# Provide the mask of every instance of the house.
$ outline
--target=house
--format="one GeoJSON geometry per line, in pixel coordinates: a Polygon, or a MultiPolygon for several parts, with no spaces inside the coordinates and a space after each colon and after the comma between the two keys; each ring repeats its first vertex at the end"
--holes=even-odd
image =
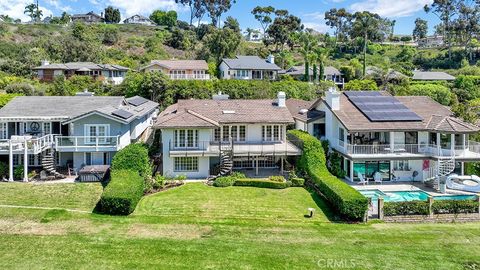
{"type": "MultiPolygon", "coordinates": [[[[328,81],[332,81],[338,86],[342,88],[344,84],[344,79],[342,76],[341,72],[339,70],[332,66],[325,66],[324,71],[323,80],[328,81]]],[[[304,80],[305,74],[305,66],[301,65],[303,66],[293,66],[281,74],[284,74],[289,75],[298,80],[304,80]]],[[[313,74],[314,76],[314,70],[310,66],[309,71],[309,77],[310,77],[309,81],[314,81],[313,74]]],[[[317,74],[319,74],[319,71],[317,71],[317,74]]]]}
{"type": "Polygon", "coordinates": [[[160,114],[155,123],[154,128],[161,131],[161,143],[163,147],[163,174],[170,176],[184,175],[190,178],[199,179],[217,175],[225,170],[238,169],[249,169],[258,174],[259,168],[279,168],[282,172],[286,156],[297,156],[302,152],[286,139],[286,130],[288,125],[294,124],[294,120],[286,106],[285,93],[279,92],[277,100],[232,100],[226,95],[219,94],[208,100],[179,100],[176,104],[172,105],[160,114]]]}
{"type": "Polygon", "coordinates": [[[125,98],[120,96],[102,96],[82,95],[80,96],[26,96],[16,97],[0,109],[0,158],[9,165],[10,171],[9,180],[13,180],[13,166],[23,165],[25,174],[24,180],[27,180],[28,169],[37,168],[42,168],[55,171],[53,167],[71,168],[77,171],[86,165],[108,165],[116,152],[131,143],[139,140],[151,127],[153,118],[158,114],[158,104],[140,97],[125,98]]]}
{"type": "MultiPolygon", "coordinates": [[[[458,118],[454,117],[450,109],[425,96],[400,96],[394,97],[385,92],[369,91],[351,91],[339,92],[331,88],[324,99],[320,99],[310,107],[310,110],[324,111],[325,133],[325,139],[329,141],[330,148],[342,156],[342,165],[346,174],[346,178],[351,181],[359,181],[359,173],[368,180],[373,180],[373,175],[378,172],[385,181],[430,181],[434,180],[438,182],[438,176],[445,176],[455,171],[463,175],[465,162],[480,161],[480,144],[469,140],[469,136],[480,131],[479,127],[465,122],[458,118]]],[[[312,128],[301,128],[312,134],[312,128]]],[[[302,123],[308,123],[308,119],[302,123]]]]}
{"type": "Polygon", "coordinates": [[[67,79],[74,75],[91,76],[92,78],[101,80],[107,83],[111,83],[117,85],[122,83],[129,68],[117,65],[103,64],[98,64],[90,62],[75,62],[54,64],[50,64],[48,61],[44,60],[41,65],[32,69],[36,71],[38,79],[45,82],[52,82],[56,76],[64,75],[67,79]]]}
{"type": "Polygon", "coordinates": [[[146,66],[141,68],[140,71],[146,72],[159,71],[167,75],[170,79],[175,80],[183,79],[204,80],[209,80],[210,76],[208,73],[208,63],[204,60],[152,60],[150,64],[146,66]]]}
{"type": "Polygon", "coordinates": [[[219,67],[220,73],[220,79],[231,79],[254,80],[261,80],[265,79],[274,80],[278,77],[278,72],[282,69],[276,65],[274,61],[274,56],[270,55],[266,60],[262,59],[257,56],[238,56],[233,59],[223,59],[219,67]]]}
{"type": "Polygon", "coordinates": [[[340,71],[336,68],[332,66],[326,66],[324,70],[324,78],[322,78],[326,81],[333,81],[338,87],[343,88],[345,81],[340,71]]]}
{"type": "Polygon", "coordinates": [[[294,129],[297,129],[307,131],[318,139],[321,140],[325,139],[325,112],[315,109],[315,105],[317,101],[308,101],[296,99],[287,99],[286,105],[290,112],[295,122],[294,129]]]}
{"type": "Polygon", "coordinates": [[[444,40],[443,36],[439,35],[434,35],[436,36],[430,36],[417,40],[417,44],[419,48],[436,48],[444,46],[444,40]]]}
{"type": "Polygon", "coordinates": [[[72,22],[81,22],[89,24],[97,23],[101,23],[104,21],[103,16],[103,11],[100,16],[92,11],[85,14],[73,14],[71,18],[72,22]]]}
{"type": "Polygon", "coordinates": [[[415,70],[414,72],[413,70],[413,75],[412,80],[419,81],[451,81],[455,80],[455,77],[451,75],[444,72],[436,71],[421,71],[415,70]]]}
{"type": "Polygon", "coordinates": [[[156,25],[155,22],[144,16],[136,14],[128,18],[123,21],[124,24],[138,24],[152,26],[156,25]]]}

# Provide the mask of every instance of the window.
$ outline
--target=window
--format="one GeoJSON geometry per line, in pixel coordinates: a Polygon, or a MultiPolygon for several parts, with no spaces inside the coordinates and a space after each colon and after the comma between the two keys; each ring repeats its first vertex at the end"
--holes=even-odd
{"type": "Polygon", "coordinates": [[[323,123],[316,123],[318,124],[313,124],[313,136],[319,139],[323,137],[325,137],[325,124],[323,123]]]}
{"type": "Polygon", "coordinates": [[[85,165],[92,165],[92,156],[90,152],[86,152],[85,155],[85,165]]]}
{"type": "Polygon", "coordinates": [[[175,157],[174,162],[174,170],[177,172],[193,172],[198,171],[198,157],[175,157]]]}
{"type": "Polygon", "coordinates": [[[246,141],[246,126],[239,126],[239,141],[246,141]]]}
{"type": "Polygon", "coordinates": [[[221,128],[216,128],[214,131],[214,141],[218,141],[217,142],[221,140],[221,128]]]}
{"type": "Polygon", "coordinates": [[[198,147],[198,139],[199,135],[198,134],[198,130],[193,130],[189,129],[191,130],[175,130],[174,133],[174,146],[177,148],[183,148],[185,147],[189,148],[193,148],[198,147]]]}
{"type": "Polygon", "coordinates": [[[450,148],[451,144],[451,135],[449,134],[442,134],[440,135],[441,147],[446,149],[450,148]]]}
{"type": "Polygon", "coordinates": [[[339,128],[338,139],[339,137],[340,145],[343,146],[344,144],[345,132],[343,128],[339,128]]]}
{"type": "Polygon", "coordinates": [[[43,125],[43,132],[45,135],[53,133],[52,132],[52,126],[51,122],[44,122],[43,125]]]}
{"type": "Polygon", "coordinates": [[[230,133],[229,135],[230,127],[228,126],[223,126],[222,129],[223,133],[222,131],[222,137],[223,141],[229,141],[230,139],[230,133]]]}
{"type": "Polygon", "coordinates": [[[437,144],[437,134],[435,133],[429,133],[429,144],[434,145],[436,146],[437,144]]]}
{"type": "Polygon", "coordinates": [[[99,144],[103,144],[107,143],[107,138],[105,137],[109,136],[109,125],[103,124],[99,125],[85,125],[85,135],[87,136],[86,143],[88,143],[93,144],[97,142],[97,138],[98,138],[98,142],[99,144]]]}
{"type": "Polygon", "coordinates": [[[393,170],[396,171],[410,171],[410,167],[409,162],[408,160],[397,160],[399,161],[394,161],[394,166],[393,170]]]}
{"type": "Polygon", "coordinates": [[[262,135],[263,141],[283,141],[283,126],[281,125],[265,125],[267,126],[262,126],[262,135]]]}
{"type": "Polygon", "coordinates": [[[238,142],[239,141],[241,142],[246,140],[246,126],[240,125],[233,125],[229,126],[223,126],[214,130],[214,141],[218,142],[218,141],[222,140],[223,141],[228,141],[231,139],[230,138],[234,141],[238,142]]]}
{"type": "Polygon", "coordinates": [[[37,156],[33,155],[28,155],[28,165],[31,166],[35,166],[35,157],[37,156]]]}
{"type": "Polygon", "coordinates": [[[418,144],[418,132],[405,132],[405,144],[418,144]]]}
{"type": "Polygon", "coordinates": [[[7,138],[8,136],[8,126],[6,122],[1,122],[0,125],[0,139],[9,139],[7,138]]]}
{"type": "Polygon", "coordinates": [[[230,129],[230,135],[233,141],[237,141],[238,139],[238,127],[236,126],[231,126],[230,129]]]}

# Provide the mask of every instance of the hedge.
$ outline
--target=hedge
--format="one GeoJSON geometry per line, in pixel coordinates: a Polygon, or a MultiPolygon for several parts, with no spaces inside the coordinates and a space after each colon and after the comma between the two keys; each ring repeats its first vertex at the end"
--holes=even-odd
{"type": "Polygon", "coordinates": [[[292,186],[296,187],[300,187],[304,186],[305,180],[306,179],[296,177],[294,178],[290,178],[289,181],[290,181],[292,186]]]}
{"type": "Polygon", "coordinates": [[[218,177],[218,178],[214,180],[213,185],[216,187],[226,187],[231,186],[235,183],[236,179],[235,177],[231,176],[225,176],[221,177],[218,177]]]}
{"type": "Polygon", "coordinates": [[[294,144],[303,149],[303,153],[297,164],[298,168],[306,174],[311,181],[315,184],[331,206],[346,220],[358,221],[363,219],[368,208],[368,199],[352,187],[345,183],[341,180],[331,174],[326,167],[326,157],[321,143],[319,140],[305,132],[297,130],[288,131],[288,136],[294,144]]]}
{"type": "Polygon", "coordinates": [[[115,170],[111,172],[111,179],[104,191],[97,205],[96,210],[101,213],[113,215],[128,215],[134,211],[137,204],[144,194],[144,179],[136,171],[120,170],[115,170]]]}
{"type": "Polygon", "coordinates": [[[234,184],[236,186],[241,186],[256,187],[261,188],[280,189],[284,189],[289,187],[289,183],[285,182],[281,182],[268,180],[254,179],[237,179],[234,184]]]}
{"type": "Polygon", "coordinates": [[[410,215],[429,215],[429,203],[426,201],[407,201],[403,202],[385,202],[383,210],[384,210],[384,216],[410,215]]]}
{"type": "Polygon", "coordinates": [[[148,152],[148,148],[144,145],[139,143],[134,143],[136,144],[131,144],[116,153],[112,160],[111,169],[112,171],[119,170],[129,170],[138,172],[142,176],[146,176],[150,173],[150,169],[148,152]]]}
{"type": "Polygon", "coordinates": [[[471,213],[478,213],[479,209],[479,204],[478,200],[474,201],[475,200],[434,200],[432,207],[432,212],[435,214],[448,214],[471,213]]]}

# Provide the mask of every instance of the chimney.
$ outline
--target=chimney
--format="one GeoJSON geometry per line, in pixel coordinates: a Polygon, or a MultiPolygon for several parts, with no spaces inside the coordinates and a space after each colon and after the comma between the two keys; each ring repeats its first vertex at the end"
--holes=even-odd
{"type": "Polygon", "coordinates": [[[286,96],[285,92],[278,92],[277,99],[278,97],[277,103],[278,107],[286,107],[286,96]]]}
{"type": "Polygon", "coordinates": [[[225,94],[222,94],[222,92],[218,92],[218,94],[213,95],[212,98],[214,100],[227,100],[229,99],[229,95],[225,94]]]}
{"type": "Polygon", "coordinates": [[[44,60],[41,61],[41,66],[48,66],[50,64],[49,61],[44,59],[44,60]]]}
{"type": "Polygon", "coordinates": [[[266,60],[268,63],[275,64],[275,60],[274,62],[275,58],[274,55],[270,54],[267,58],[267,60],[266,60]]]}
{"type": "Polygon", "coordinates": [[[84,91],[82,92],[78,92],[77,91],[76,96],[94,96],[94,92],[89,92],[88,89],[84,89],[84,91]]]}
{"type": "Polygon", "coordinates": [[[327,90],[326,95],[326,100],[331,109],[335,111],[340,110],[340,97],[341,93],[338,91],[337,91],[335,87],[331,87],[327,90]]]}

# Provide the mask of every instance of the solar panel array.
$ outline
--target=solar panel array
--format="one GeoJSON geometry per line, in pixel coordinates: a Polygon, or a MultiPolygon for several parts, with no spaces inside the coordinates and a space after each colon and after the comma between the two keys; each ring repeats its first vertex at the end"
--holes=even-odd
{"type": "Polygon", "coordinates": [[[392,96],[383,96],[380,92],[368,91],[346,91],[345,94],[349,99],[370,121],[375,122],[398,121],[422,121],[422,118],[399,101],[399,100],[392,96]]]}
{"type": "Polygon", "coordinates": [[[147,102],[148,100],[144,98],[140,97],[136,97],[129,99],[128,102],[129,103],[134,106],[139,106],[147,102]]]}
{"type": "Polygon", "coordinates": [[[114,111],[113,110],[112,115],[125,119],[131,118],[129,117],[133,116],[133,113],[127,111],[122,109],[119,109],[114,111]]]}

